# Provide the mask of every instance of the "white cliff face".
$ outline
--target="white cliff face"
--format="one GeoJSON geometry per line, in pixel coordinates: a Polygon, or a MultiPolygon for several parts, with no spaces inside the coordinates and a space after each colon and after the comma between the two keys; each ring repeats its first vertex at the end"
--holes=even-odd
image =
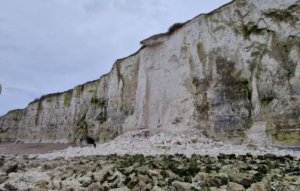
{"type": "Polygon", "coordinates": [[[253,126],[255,130],[247,130],[257,122],[264,124],[266,136],[271,139],[268,144],[299,146],[300,142],[300,85],[300,0],[273,1],[263,0],[237,0],[208,14],[198,16],[169,33],[156,35],[141,42],[144,46],[135,54],[117,61],[114,65],[110,73],[95,81],[79,86],[65,93],[44,97],[40,101],[32,103],[24,110],[13,111],[0,118],[1,140],[18,140],[26,142],[71,142],[83,140],[89,136],[101,142],[110,140],[127,131],[142,129],[157,129],[163,131],[175,131],[184,132],[195,128],[214,139],[235,143],[242,143],[245,137],[245,132],[249,133],[249,137],[255,137],[255,132],[263,133],[257,130],[257,125],[253,126]]]}

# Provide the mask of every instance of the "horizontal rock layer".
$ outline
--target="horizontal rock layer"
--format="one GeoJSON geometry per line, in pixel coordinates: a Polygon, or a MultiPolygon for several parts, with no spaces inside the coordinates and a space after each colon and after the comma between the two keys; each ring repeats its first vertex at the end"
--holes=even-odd
{"type": "Polygon", "coordinates": [[[174,25],[168,33],[155,35],[141,42],[143,46],[138,52],[126,58],[117,60],[110,73],[97,80],[76,87],[66,92],[44,96],[40,99],[29,104],[27,108],[10,112],[0,119],[0,139],[7,141],[40,142],[66,142],[83,141],[87,135],[103,143],[127,131],[142,129],[160,129],[168,131],[185,131],[193,128],[197,128],[213,139],[235,143],[248,142],[257,142],[261,144],[299,146],[300,142],[300,33],[300,0],[271,1],[265,0],[236,0],[208,14],[202,14],[183,24],[174,25]],[[255,140],[258,135],[264,140],[255,140]]]}

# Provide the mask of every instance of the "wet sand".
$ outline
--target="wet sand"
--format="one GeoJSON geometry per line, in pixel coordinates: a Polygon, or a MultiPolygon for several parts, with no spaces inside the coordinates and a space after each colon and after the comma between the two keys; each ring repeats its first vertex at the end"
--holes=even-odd
{"type": "Polygon", "coordinates": [[[18,144],[3,142],[5,143],[0,143],[0,155],[2,154],[6,155],[7,154],[40,154],[49,153],[56,150],[61,150],[66,149],[71,146],[74,147],[78,147],[78,145],[74,144],[68,144],[48,143],[18,143],[18,144]]]}

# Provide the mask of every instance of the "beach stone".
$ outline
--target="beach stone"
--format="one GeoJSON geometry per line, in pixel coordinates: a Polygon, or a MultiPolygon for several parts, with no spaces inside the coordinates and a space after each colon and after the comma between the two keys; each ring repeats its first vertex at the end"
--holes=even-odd
{"type": "Polygon", "coordinates": [[[109,165],[102,167],[104,168],[99,171],[100,172],[95,172],[93,173],[94,179],[95,180],[98,182],[103,182],[104,180],[107,176],[109,172],[110,171],[114,169],[115,165],[111,164],[113,165],[109,165]]]}
{"type": "Polygon", "coordinates": [[[170,170],[166,170],[165,172],[166,174],[169,178],[169,179],[173,180],[178,178],[178,175],[177,175],[170,170]]]}
{"type": "Polygon", "coordinates": [[[230,191],[244,191],[245,190],[244,186],[241,185],[234,182],[229,182],[227,185],[227,190],[230,191]]]}
{"type": "Polygon", "coordinates": [[[210,191],[227,191],[224,189],[214,187],[210,187],[209,190],[210,191]]]}
{"type": "Polygon", "coordinates": [[[285,176],[284,179],[290,182],[294,181],[295,180],[295,176],[285,176]]]}
{"type": "Polygon", "coordinates": [[[88,186],[88,191],[99,191],[101,187],[100,182],[95,182],[97,183],[92,183],[92,184],[88,186]]]}
{"type": "Polygon", "coordinates": [[[295,182],[292,184],[299,185],[300,185],[300,177],[296,177],[298,178],[295,178],[295,182]]]}
{"type": "Polygon", "coordinates": [[[37,159],[38,156],[35,154],[30,154],[29,156],[28,154],[28,159],[37,159]]]}
{"type": "Polygon", "coordinates": [[[253,183],[250,188],[247,189],[247,191],[271,191],[271,188],[269,184],[264,182],[260,182],[258,183],[253,183]]]}
{"type": "Polygon", "coordinates": [[[146,191],[151,190],[152,190],[153,187],[152,184],[148,183],[144,188],[146,191]]]}
{"type": "Polygon", "coordinates": [[[253,144],[249,144],[248,143],[247,148],[254,149],[258,149],[259,147],[257,145],[253,144]]]}
{"type": "Polygon", "coordinates": [[[251,186],[251,184],[255,182],[255,175],[251,174],[243,173],[229,173],[229,178],[231,182],[234,182],[242,185],[247,188],[251,186]]]}
{"type": "Polygon", "coordinates": [[[139,182],[130,190],[137,191],[146,191],[146,183],[140,180],[141,181],[137,181],[139,182]]]}
{"type": "Polygon", "coordinates": [[[88,191],[88,188],[79,187],[78,189],[77,187],[78,191],[88,191]]]}
{"type": "Polygon", "coordinates": [[[4,187],[6,190],[7,191],[19,191],[19,190],[16,186],[11,184],[12,183],[5,183],[4,187]]]}
{"type": "Polygon", "coordinates": [[[191,141],[193,143],[197,143],[198,141],[198,139],[196,138],[192,138],[191,141]]]}
{"type": "Polygon", "coordinates": [[[12,172],[16,172],[18,168],[18,164],[15,162],[11,162],[4,164],[2,168],[2,171],[6,173],[7,174],[11,173],[12,172]]]}
{"type": "Polygon", "coordinates": [[[130,191],[130,189],[125,186],[123,187],[111,189],[109,190],[114,191],[130,191]]]}
{"type": "Polygon", "coordinates": [[[82,184],[82,187],[87,187],[92,183],[92,179],[89,177],[82,177],[77,180],[82,184]]]}
{"type": "Polygon", "coordinates": [[[142,166],[135,169],[135,170],[140,173],[147,173],[149,171],[149,167],[147,166],[142,166]]]}
{"type": "Polygon", "coordinates": [[[175,182],[172,182],[172,186],[177,190],[175,191],[187,191],[191,190],[192,186],[193,187],[190,183],[186,183],[177,181],[173,181],[175,182]]]}
{"type": "Polygon", "coordinates": [[[128,174],[133,173],[131,172],[135,169],[134,168],[133,166],[130,166],[126,168],[125,167],[124,172],[128,174]]]}
{"type": "Polygon", "coordinates": [[[4,183],[8,178],[6,175],[0,175],[0,184],[4,183]]]}
{"type": "Polygon", "coordinates": [[[59,180],[53,180],[52,183],[54,189],[61,189],[61,181],[59,180]]]}
{"type": "Polygon", "coordinates": [[[236,158],[235,154],[224,154],[220,153],[218,157],[219,160],[221,160],[224,159],[222,160],[229,159],[236,159],[236,158]]]}
{"type": "Polygon", "coordinates": [[[126,186],[130,189],[132,189],[138,182],[136,175],[133,173],[129,175],[129,180],[130,180],[127,184],[126,186]]]}
{"type": "Polygon", "coordinates": [[[62,188],[61,191],[73,191],[74,190],[72,186],[67,186],[69,187],[62,188]]]}
{"type": "Polygon", "coordinates": [[[159,173],[158,171],[149,169],[148,172],[149,175],[152,176],[159,176],[160,175],[160,171],[159,173]]]}
{"type": "Polygon", "coordinates": [[[67,188],[69,188],[72,187],[70,188],[79,187],[82,185],[76,180],[70,180],[72,181],[64,180],[66,181],[61,181],[61,187],[62,189],[67,188]]]}
{"type": "Polygon", "coordinates": [[[225,174],[217,174],[213,175],[209,175],[205,181],[205,185],[207,185],[211,187],[219,187],[223,185],[227,185],[228,181],[228,176],[225,174]]]}
{"type": "Polygon", "coordinates": [[[206,178],[207,180],[208,174],[206,173],[200,173],[202,172],[199,173],[194,177],[192,179],[195,183],[196,181],[199,182],[205,182],[206,178]]]}
{"type": "Polygon", "coordinates": [[[148,177],[148,176],[140,174],[137,175],[138,180],[142,181],[146,183],[153,181],[148,177]]]}
{"type": "Polygon", "coordinates": [[[153,176],[152,178],[151,176],[152,182],[154,185],[158,185],[159,183],[159,181],[157,177],[153,176]]]}
{"type": "Polygon", "coordinates": [[[176,191],[176,189],[172,186],[168,186],[164,187],[154,186],[151,191],[176,191]]]}
{"type": "Polygon", "coordinates": [[[39,181],[38,183],[34,185],[34,188],[37,188],[41,190],[46,190],[51,187],[51,183],[47,181],[39,181]]]}
{"type": "Polygon", "coordinates": [[[2,167],[4,163],[6,157],[4,156],[0,156],[0,167],[2,167]]]}
{"type": "Polygon", "coordinates": [[[275,189],[277,191],[299,191],[300,189],[300,188],[296,189],[295,189],[290,185],[289,185],[286,183],[281,183],[277,185],[276,184],[275,189]]]}
{"type": "Polygon", "coordinates": [[[109,190],[113,188],[116,188],[118,183],[117,181],[111,182],[107,182],[107,181],[101,185],[103,186],[105,190],[109,190]]]}
{"type": "Polygon", "coordinates": [[[18,155],[18,157],[17,155],[15,159],[18,164],[23,163],[25,162],[23,156],[22,155],[18,155]]]}
{"type": "Polygon", "coordinates": [[[154,186],[151,191],[164,191],[164,189],[157,186],[154,186]]]}

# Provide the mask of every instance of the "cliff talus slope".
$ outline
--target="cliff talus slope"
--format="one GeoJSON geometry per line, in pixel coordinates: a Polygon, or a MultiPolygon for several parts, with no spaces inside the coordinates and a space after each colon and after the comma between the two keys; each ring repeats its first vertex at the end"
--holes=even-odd
{"type": "Polygon", "coordinates": [[[167,33],[155,35],[141,42],[143,46],[138,52],[126,58],[117,60],[110,73],[95,81],[86,83],[66,92],[42,97],[39,101],[32,102],[23,110],[11,111],[0,119],[0,140],[18,140],[26,142],[70,142],[83,140],[87,135],[102,142],[112,139],[123,132],[140,129],[160,129],[168,131],[185,131],[191,128],[197,128],[208,136],[218,140],[222,140],[235,143],[259,141],[263,144],[299,146],[300,140],[300,0],[295,0],[236,0],[208,14],[200,15],[167,33]],[[255,140],[256,134],[265,140],[255,140]]]}

